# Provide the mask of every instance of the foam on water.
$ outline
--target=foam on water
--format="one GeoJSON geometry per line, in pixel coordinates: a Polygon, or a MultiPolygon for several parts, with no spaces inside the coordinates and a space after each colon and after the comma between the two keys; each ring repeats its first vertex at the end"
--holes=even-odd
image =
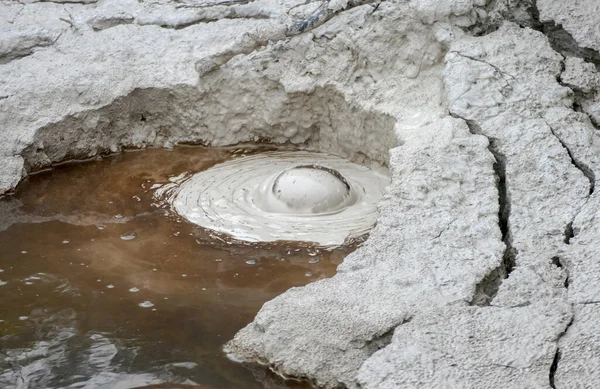
{"type": "Polygon", "coordinates": [[[383,168],[373,169],[353,163],[339,157],[321,153],[299,151],[295,152],[270,152],[247,156],[225,162],[190,176],[179,175],[164,187],[157,190],[157,196],[166,200],[177,213],[191,222],[206,228],[231,235],[235,239],[252,242],[267,242],[281,240],[314,242],[323,246],[339,246],[349,239],[364,235],[373,227],[377,216],[376,206],[390,180],[387,170],[383,168]]]}

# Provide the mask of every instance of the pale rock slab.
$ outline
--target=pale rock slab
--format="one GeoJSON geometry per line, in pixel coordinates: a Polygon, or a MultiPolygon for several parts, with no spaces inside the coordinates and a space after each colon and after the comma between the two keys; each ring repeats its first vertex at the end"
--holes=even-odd
{"type": "MultiPolygon", "coordinates": [[[[564,231],[587,200],[590,190],[590,182],[571,159],[566,141],[559,136],[572,130],[560,121],[573,110],[563,111],[563,116],[549,120],[546,116],[572,104],[571,90],[557,83],[556,78],[560,74],[562,57],[552,50],[545,36],[533,30],[521,28],[506,22],[498,31],[480,38],[465,38],[452,45],[448,54],[445,78],[450,112],[469,121],[475,130],[492,139],[498,157],[503,159],[505,165],[508,232],[505,237],[514,251],[515,270],[502,286],[494,305],[510,306],[528,303],[544,297],[555,297],[565,293],[552,260],[564,246],[564,231]]],[[[591,130],[591,124],[587,123],[587,130],[591,130]]]]}
{"type": "Polygon", "coordinates": [[[355,388],[354,378],[362,363],[375,351],[387,343],[393,329],[408,320],[423,308],[451,303],[464,304],[472,298],[477,283],[489,272],[500,264],[503,247],[497,222],[498,206],[492,167],[493,159],[486,149],[486,138],[470,134],[465,124],[459,120],[447,118],[409,129],[403,129],[405,143],[392,151],[391,164],[393,178],[387,194],[380,205],[380,218],[369,239],[362,248],[350,255],[340,267],[336,276],[299,288],[294,288],[264,305],[254,322],[239,332],[226,348],[236,356],[269,364],[282,373],[294,376],[309,377],[322,387],[333,388],[341,384],[355,388]]]}
{"type": "Polygon", "coordinates": [[[600,364],[600,331],[598,320],[600,313],[600,306],[598,302],[590,304],[575,305],[575,313],[572,324],[565,335],[559,341],[560,351],[554,383],[556,388],[592,388],[600,386],[600,370],[597,368],[600,364]]]}
{"type": "Polygon", "coordinates": [[[574,0],[570,1],[548,0],[537,0],[536,4],[539,11],[539,18],[541,22],[553,22],[562,26],[575,40],[580,47],[600,51],[600,3],[595,0],[574,0]]]}
{"type": "Polygon", "coordinates": [[[581,110],[590,116],[590,118],[597,127],[600,125],[600,74],[597,70],[595,65],[580,58],[570,57],[565,59],[565,70],[561,76],[561,81],[576,92],[576,102],[581,106],[581,110]]]}
{"type": "Polygon", "coordinates": [[[493,139],[498,151],[506,160],[506,182],[510,208],[508,221],[510,242],[516,253],[515,269],[503,283],[492,305],[502,307],[530,307],[540,301],[570,302],[576,304],[572,326],[561,324],[564,332],[558,343],[559,347],[550,371],[550,383],[559,387],[591,387],[587,383],[597,382],[597,374],[591,369],[581,369],[588,363],[594,364],[592,353],[597,352],[596,327],[590,318],[596,311],[580,304],[592,304],[598,300],[597,238],[599,229],[595,220],[599,202],[595,186],[600,167],[600,139],[588,116],[573,110],[575,93],[559,84],[558,79],[580,93],[595,93],[598,81],[594,68],[580,59],[566,58],[565,71],[561,73],[562,57],[553,52],[541,34],[506,24],[497,32],[481,38],[478,45],[468,44],[469,39],[457,42],[448,55],[449,64],[446,70],[446,80],[451,112],[468,120],[482,133],[493,139]],[[457,67],[466,60],[453,57],[453,51],[471,61],[471,69],[480,68],[479,75],[473,77],[473,71],[457,67]],[[469,74],[471,86],[453,89],[460,81],[452,75],[469,74]],[[493,68],[496,80],[490,84],[482,64],[493,68]],[[493,104],[481,105],[489,95],[497,97],[493,104]],[[586,349],[581,355],[575,350],[586,349]]]}
{"type": "Polygon", "coordinates": [[[471,307],[448,307],[417,317],[396,329],[391,345],[373,355],[362,367],[358,375],[358,381],[364,389],[422,388],[505,388],[509,387],[530,388],[548,388],[548,368],[552,364],[556,349],[556,341],[571,318],[571,307],[565,302],[557,299],[553,304],[537,303],[531,306],[511,309],[492,307],[487,308],[471,307]]]}

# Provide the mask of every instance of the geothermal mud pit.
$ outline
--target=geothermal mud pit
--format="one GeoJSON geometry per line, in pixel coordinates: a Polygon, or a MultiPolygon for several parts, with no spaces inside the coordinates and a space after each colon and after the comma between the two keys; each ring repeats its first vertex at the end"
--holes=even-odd
{"type": "MultiPolygon", "coordinates": [[[[174,214],[165,202],[157,206],[157,192],[181,180],[182,173],[207,172],[217,163],[229,164],[270,154],[264,150],[212,149],[194,147],[126,153],[99,161],[66,165],[32,176],[18,188],[16,194],[0,200],[3,217],[0,226],[0,339],[4,356],[0,364],[0,387],[93,387],[128,388],[162,383],[199,384],[201,388],[262,388],[266,381],[286,387],[301,387],[298,383],[283,383],[279,378],[260,369],[251,372],[226,358],[222,350],[223,344],[252,319],[263,303],[290,288],[331,276],[344,256],[355,249],[356,243],[331,251],[303,242],[251,243],[237,241],[197,226],[174,214]]],[[[349,166],[364,173],[366,169],[325,155],[304,153],[300,157],[320,158],[323,165],[333,159],[346,174],[349,166]]],[[[282,153],[296,160],[298,154],[282,153]]]]}
{"type": "MultiPolygon", "coordinates": [[[[68,160],[83,159],[128,148],[169,147],[179,144],[201,144],[216,147],[264,141],[331,153],[368,166],[372,163],[389,166],[392,178],[381,201],[376,225],[360,248],[345,257],[333,276],[287,290],[265,303],[249,325],[224,341],[226,351],[240,360],[264,363],[283,375],[306,379],[328,389],[395,389],[399,387],[455,388],[549,388],[600,387],[600,194],[596,181],[600,174],[600,5],[596,0],[460,0],[320,1],[100,0],[0,1],[0,193],[11,192],[28,173],[68,160]]],[[[118,244],[139,244],[148,232],[122,228],[118,244]]],[[[15,218],[14,212],[1,210],[1,223],[15,218]]],[[[137,297],[130,305],[147,313],[157,306],[142,308],[137,297]]],[[[13,363],[15,377],[28,372],[13,363]]],[[[26,244],[14,238],[7,247],[26,244]]],[[[95,185],[93,177],[86,177],[85,185],[95,185]]]]}

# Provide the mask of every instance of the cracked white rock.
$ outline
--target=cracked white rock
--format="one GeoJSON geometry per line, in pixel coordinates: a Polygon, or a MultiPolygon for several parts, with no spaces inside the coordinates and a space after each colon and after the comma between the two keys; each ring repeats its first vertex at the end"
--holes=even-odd
{"type": "Polygon", "coordinates": [[[449,307],[414,319],[409,323],[399,326],[394,333],[391,345],[377,352],[362,366],[358,375],[358,381],[363,389],[430,388],[457,387],[464,388],[507,387],[548,388],[548,369],[554,359],[557,339],[571,318],[570,306],[565,301],[557,300],[553,304],[537,303],[532,306],[512,309],[467,307],[449,307]]]}
{"type": "Polygon", "coordinates": [[[600,46],[596,0],[537,0],[540,21],[548,27],[557,22],[578,44],[570,50],[589,62],[556,54],[543,33],[501,21],[506,18],[527,26],[540,27],[530,1],[417,0],[366,4],[360,1],[334,1],[323,9],[301,5],[302,1],[257,0],[248,4],[220,4],[188,0],[176,3],[104,0],[73,3],[58,0],[53,2],[0,2],[0,171],[0,194],[13,188],[25,173],[71,158],[85,158],[126,147],[165,146],[187,141],[218,145],[267,139],[337,154],[363,164],[388,164],[394,177],[381,204],[379,222],[364,246],[346,258],[335,277],[290,290],[267,304],[227,347],[236,357],[272,365],[282,373],[310,379],[325,386],[381,387],[420,382],[430,386],[515,387],[515,381],[530,383],[530,387],[599,385],[598,373],[590,368],[600,354],[597,337],[598,259],[600,195],[593,189],[598,173],[598,139],[592,122],[599,123],[597,72],[592,63],[600,46]],[[502,276],[512,265],[502,263],[506,244],[514,250],[515,269],[505,281],[502,276]],[[443,331],[449,335],[439,339],[430,331],[443,331]],[[449,354],[457,366],[445,362],[449,354]]]}
{"type": "Polygon", "coordinates": [[[553,0],[537,0],[536,2],[539,13],[539,17],[542,22],[553,22],[562,26],[575,40],[581,47],[600,51],[600,3],[595,0],[573,0],[569,2],[553,0]]]}

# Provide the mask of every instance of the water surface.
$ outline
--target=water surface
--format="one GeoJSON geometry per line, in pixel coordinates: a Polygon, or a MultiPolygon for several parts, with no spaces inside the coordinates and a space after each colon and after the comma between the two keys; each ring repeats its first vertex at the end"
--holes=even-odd
{"type": "Polygon", "coordinates": [[[327,251],[299,243],[243,244],[211,233],[174,216],[169,210],[153,205],[153,188],[184,172],[196,172],[251,151],[190,147],[171,150],[152,150],[125,153],[100,160],[59,166],[52,170],[31,176],[19,186],[15,194],[0,199],[0,348],[0,388],[7,388],[195,388],[281,388],[302,387],[298,383],[284,382],[260,369],[251,371],[227,359],[221,349],[223,344],[252,319],[263,303],[290,288],[332,276],[336,267],[353,247],[327,251]]]}

